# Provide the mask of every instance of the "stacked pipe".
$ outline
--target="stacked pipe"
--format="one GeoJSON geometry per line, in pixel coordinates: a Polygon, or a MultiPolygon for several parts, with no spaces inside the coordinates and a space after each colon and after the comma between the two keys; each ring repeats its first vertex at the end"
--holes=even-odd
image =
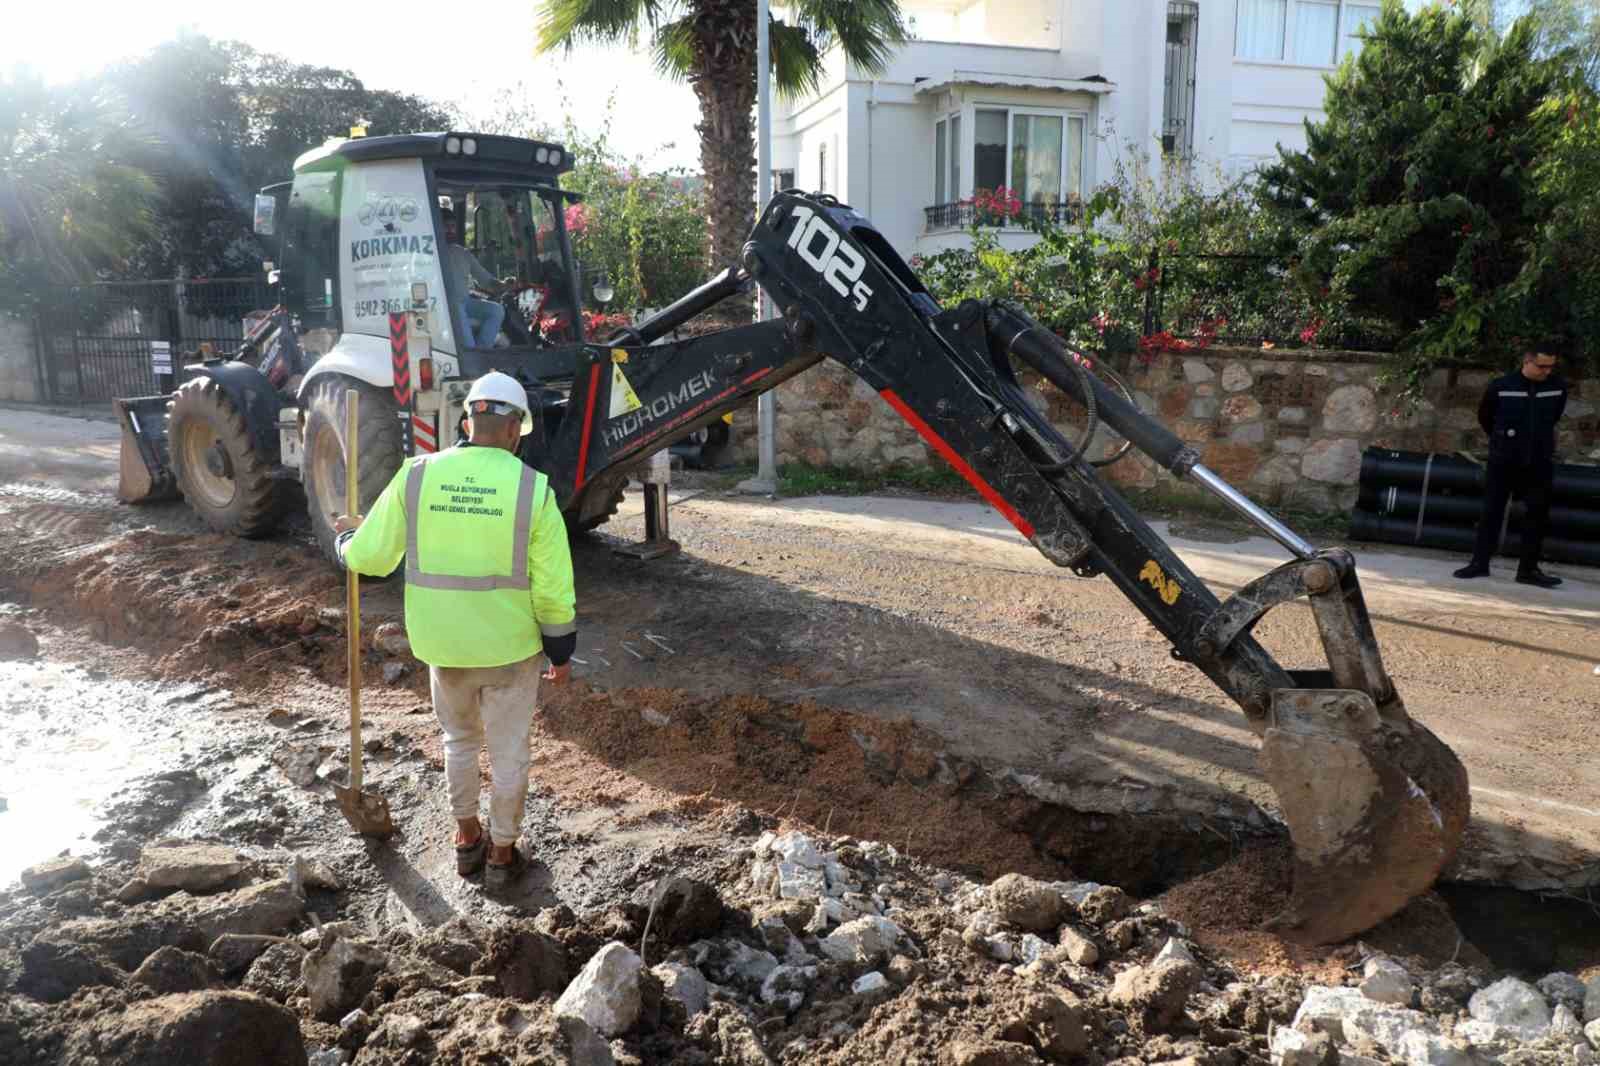
{"type": "MultiPolygon", "coordinates": [[[[1350,534],[1353,539],[1425,546],[1463,553],[1472,552],[1483,504],[1485,468],[1480,464],[1461,456],[1369,448],[1363,453],[1357,508],[1352,515],[1350,534]]],[[[1600,466],[1559,464],[1555,468],[1550,514],[1541,556],[1546,560],[1600,566],[1600,466]]],[[[1499,553],[1513,557],[1520,553],[1525,504],[1514,499],[1502,522],[1499,553]]]]}

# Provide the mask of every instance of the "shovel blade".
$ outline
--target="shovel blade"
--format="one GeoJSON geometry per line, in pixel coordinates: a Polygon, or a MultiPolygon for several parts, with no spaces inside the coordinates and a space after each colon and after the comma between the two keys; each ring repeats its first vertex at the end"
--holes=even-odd
{"type": "Polygon", "coordinates": [[[1427,891],[1454,856],[1465,830],[1470,809],[1467,773],[1453,752],[1394,703],[1385,706],[1382,716],[1368,695],[1353,690],[1291,690],[1274,693],[1273,720],[1263,739],[1262,766],[1278,797],[1294,846],[1294,886],[1289,907],[1269,927],[1287,939],[1313,944],[1336,942],[1365,931],[1401,910],[1416,896],[1427,891]]]}
{"type": "Polygon", "coordinates": [[[340,808],[346,819],[359,834],[378,838],[386,838],[394,834],[395,829],[387,799],[381,795],[335,784],[333,788],[340,808]]]}

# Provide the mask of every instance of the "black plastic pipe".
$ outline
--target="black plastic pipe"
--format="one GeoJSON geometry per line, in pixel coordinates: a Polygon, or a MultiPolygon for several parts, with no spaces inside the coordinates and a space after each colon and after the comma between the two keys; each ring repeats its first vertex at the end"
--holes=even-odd
{"type": "MultiPolygon", "coordinates": [[[[1369,448],[1363,453],[1360,483],[1386,487],[1421,488],[1426,482],[1430,494],[1440,490],[1481,496],[1483,491],[1484,467],[1455,455],[1434,454],[1430,466],[1428,453],[1369,448]]],[[[1552,499],[1587,507],[1600,507],[1600,465],[1556,464],[1552,489],[1552,499]]]]}
{"type": "MultiPolygon", "coordinates": [[[[1482,498],[1477,496],[1429,494],[1425,501],[1421,492],[1414,489],[1363,485],[1357,506],[1380,516],[1415,521],[1420,514],[1426,522],[1475,527],[1482,513],[1482,498]]],[[[1586,509],[1554,504],[1550,509],[1547,535],[1577,540],[1600,539],[1600,507],[1586,509]]],[[[1510,529],[1518,529],[1527,509],[1521,501],[1513,501],[1511,506],[1510,529]]]]}
{"type": "MultiPolygon", "coordinates": [[[[1414,519],[1403,519],[1357,510],[1351,516],[1350,537],[1355,540],[1422,546],[1470,554],[1476,544],[1474,527],[1425,522],[1419,533],[1414,519]]],[[[1542,544],[1542,558],[1548,561],[1600,566],[1600,542],[1547,537],[1542,544]]],[[[1520,554],[1520,537],[1508,532],[1499,554],[1514,557],[1520,554]]]]}

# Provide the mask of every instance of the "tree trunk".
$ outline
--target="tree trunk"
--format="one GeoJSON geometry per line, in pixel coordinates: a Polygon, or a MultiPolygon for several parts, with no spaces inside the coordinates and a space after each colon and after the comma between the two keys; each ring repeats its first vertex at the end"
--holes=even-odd
{"type": "Polygon", "coordinates": [[[708,239],[711,269],[715,271],[739,263],[741,251],[755,220],[755,132],[754,127],[756,39],[755,4],[745,0],[696,0],[691,14],[695,52],[695,73],[691,78],[701,108],[700,134],[702,165],[707,185],[708,239]]]}

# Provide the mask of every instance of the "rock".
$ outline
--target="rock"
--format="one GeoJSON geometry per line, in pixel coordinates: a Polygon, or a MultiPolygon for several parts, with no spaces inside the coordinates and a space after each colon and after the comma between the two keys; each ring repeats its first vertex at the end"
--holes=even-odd
{"type": "Polygon", "coordinates": [[[1122,889],[1111,886],[1095,886],[1077,905],[1081,916],[1096,926],[1103,926],[1126,917],[1132,907],[1132,901],[1122,889]]]}
{"type": "Polygon", "coordinates": [[[289,1010],[247,992],[217,990],[186,993],[136,1002],[121,1011],[101,1013],[69,1038],[62,1060],[66,1062],[96,1063],[100,1066],[306,1066],[307,1056],[297,1019],[289,1010]]]}
{"type": "Polygon", "coordinates": [[[118,901],[124,903],[136,903],[149,897],[152,893],[150,886],[142,878],[132,877],[115,891],[114,898],[118,901]]]}
{"type": "Polygon", "coordinates": [[[377,627],[373,634],[373,645],[390,655],[410,655],[409,641],[402,625],[394,622],[385,622],[377,627]]]}
{"type": "Polygon", "coordinates": [[[1095,965],[1099,959],[1099,950],[1094,942],[1069,925],[1062,925],[1058,935],[1058,942],[1062,952],[1069,961],[1076,965],[1088,967],[1095,965]]]}
{"type": "Polygon", "coordinates": [[[344,887],[336,872],[322,860],[297,855],[290,864],[288,872],[288,881],[300,890],[313,889],[332,891],[339,891],[344,887]]]}
{"type": "Polygon", "coordinates": [[[1001,934],[995,934],[984,939],[982,943],[983,950],[990,958],[1003,963],[1015,961],[1017,951],[1009,937],[1001,934]]]}
{"type": "Polygon", "coordinates": [[[665,727],[670,725],[672,720],[670,716],[653,707],[648,706],[641,709],[640,716],[648,724],[658,727],[665,727]]]}
{"type": "Polygon", "coordinates": [[[297,939],[300,945],[307,950],[315,949],[325,941],[338,937],[353,939],[365,939],[361,925],[349,920],[341,920],[317,925],[300,933],[297,939]]]}
{"type": "Polygon", "coordinates": [[[1412,1030],[1402,1035],[1393,1054],[1410,1066],[1476,1066],[1477,1061],[1464,1041],[1454,1041],[1435,1033],[1412,1030]]]}
{"type": "Polygon", "coordinates": [[[1556,972],[1547,975],[1539,980],[1536,985],[1541,994],[1553,1005],[1565,1003],[1571,1007],[1575,1013],[1581,1014],[1584,1004],[1586,989],[1584,982],[1571,973],[1556,972]]]}
{"type": "Polygon", "coordinates": [[[1060,1062],[1080,1056],[1088,1050],[1089,1034],[1085,1024],[1086,1015],[1083,1006],[1074,998],[1070,999],[1057,995],[1034,993],[1024,996],[1009,1015],[1003,1020],[999,1034],[1004,1041],[1031,1046],[1048,1060],[1060,1062]]]}
{"type": "Polygon", "coordinates": [[[782,965],[775,968],[762,983],[759,995],[763,1002],[784,1007],[788,1012],[793,1013],[803,1005],[806,992],[814,981],[818,971],[815,966],[796,966],[782,965]]]}
{"type": "Polygon", "coordinates": [[[402,661],[391,660],[384,663],[381,670],[383,680],[385,684],[393,685],[403,677],[408,669],[408,665],[402,661]]]}
{"type": "Polygon", "coordinates": [[[226,933],[215,939],[208,950],[207,957],[220,974],[229,977],[245,972],[256,958],[273,944],[286,943],[282,938],[262,935],[226,933]]]}
{"type": "Polygon", "coordinates": [[[1321,986],[1310,986],[1293,1021],[1293,1027],[1308,1032],[1326,1032],[1336,1043],[1352,1045],[1359,1050],[1369,1044],[1392,1056],[1402,1057],[1401,1042],[1406,1034],[1414,1031],[1437,1035],[1437,1027],[1433,1021],[1420,1012],[1370,1000],[1356,988],[1321,986]]]}
{"type": "Polygon", "coordinates": [[[61,856],[34,865],[22,871],[20,877],[22,885],[35,894],[44,894],[66,884],[88,877],[90,873],[87,863],[81,858],[61,856]]]}
{"type": "Polygon", "coordinates": [[[1559,1003],[1554,1009],[1548,1033],[1550,1037],[1566,1044],[1587,1039],[1583,1025],[1577,1013],[1566,1003],[1559,1003]]]}
{"type": "Polygon", "coordinates": [[[1270,1057],[1274,1066],[1339,1066],[1340,1056],[1333,1039],[1325,1032],[1308,1033],[1288,1026],[1279,1026],[1274,1029],[1270,1044],[1270,1057]]]}
{"type": "Polygon", "coordinates": [[[679,963],[667,962],[651,968],[651,972],[662,982],[664,1000],[679,1005],[685,1020],[692,1018],[706,1008],[709,994],[708,983],[697,968],[679,963]]]}
{"type": "Polygon", "coordinates": [[[1318,482],[1339,485],[1355,485],[1360,471],[1361,445],[1355,438],[1317,440],[1308,446],[1301,459],[1301,472],[1305,477],[1318,482]]]}
{"type": "Polygon", "coordinates": [[[320,948],[306,954],[302,963],[301,976],[306,986],[311,1012],[322,1021],[335,1021],[359,1004],[389,965],[388,956],[378,948],[351,939],[337,938],[324,948],[320,948]]]}
{"type": "Polygon", "coordinates": [[[0,621],[0,660],[10,661],[35,659],[39,652],[39,644],[36,636],[27,628],[14,620],[0,621]]]}
{"type": "Polygon", "coordinates": [[[131,976],[130,983],[141,986],[159,995],[201,991],[219,984],[218,976],[204,956],[167,945],[152,953],[131,976]]]}
{"type": "Polygon", "coordinates": [[[1198,384],[1213,381],[1216,376],[1214,371],[1202,360],[1195,358],[1188,358],[1183,361],[1182,367],[1185,380],[1190,384],[1198,384]]]}
{"type": "Polygon", "coordinates": [[[1550,1028],[1551,1014],[1545,999],[1535,987],[1515,977],[1506,977],[1475,993],[1469,1001],[1468,1010],[1473,1018],[1516,1031],[1526,1039],[1533,1039],[1542,1035],[1550,1028]]]}
{"type": "Polygon", "coordinates": [[[712,971],[713,976],[724,983],[736,983],[756,989],[779,964],[775,956],[766,951],[752,948],[744,943],[736,941],[727,941],[722,944],[724,952],[712,971]]]}
{"type": "Polygon", "coordinates": [[[1587,1041],[1580,1041],[1572,1045],[1570,1051],[1576,1066],[1593,1066],[1600,1057],[1587,1041]]]}
{"type": "Polygon", "coordinates": [[[1198,962],[1189,946],[1183,941],[1176,938],[1168,938],[1162,948],[1151,961],[1151,965],[1157,965],[1170,960],[1182,961],[1198,965],[1198,962]]]}
{"type": "Polygon", "coordinates": [[[784,899],[809,900],[824,896],[826,892],[825,872],[820,868],[815,868],[789,862],[778,862],[777,867],[778,897],[784,899]]]}
{"type": "Polygon", "coordinates": [[[1429,984],[1436,992],[1457,1004],[1464,1006],[1481,983],[1464,967],[1454,962],[1444,964],[1430,977],[1429,984]]]}
{"type": "Polygon", "coordinates": [[[395,1014],[386,1018],[375,1035],[380,1045],[396,1048],[413,1047],[421,1044],[426,1032],[426,1027],[422,1020],[414,1015],[406,1014],[395,1014]]]}
{"type": "Polygon", "coordinates": [[[318,1050],[308,1053],[307,1066],[344,1066],[349,1060],[348,1052],[335,1048],[319,1048],[318,1050]]]}
{"type": "Polygon", "coordinates": [[[463,976],[472,975],[474,967],[483,956],[483,948],[471,940],[456,936],[447,928],[440,927],[429,930],[417,939],[415,947],[421,956],[463,976]]]}
{"type": "Polygon", "coordinates": [[[776,836],[770,845],[770,850],[778,854],[784,861],[799,866],[821,870],[826,862],[823,855],[810,836],[794,831],[776,836]]]}
{"type": "Polygon", "coordinates": [[[1363,970],[1363,979],[1358,988],[1367,999],[1377,1002],[1410,1007],[1416,992],[1411,974],[1398,964],[1387,958],[1375,957],[1367,961],[1363,970]]]}
{"type": "Polygon", "coordinates": [[[1232,362],[1225,366],[1221,378],[1221,384],[1223,389],[1228,392],[1238,392],[1248,388],[1252,385],[1254,379],[1244,364],[1237,362],[1232,362]]]}
{"type": "Polygon", "coordinates": [[[840,900],[829,897],[819,900],[810,920],[805,924],[803,931],[819,937],[824,935],[832,926],[840,924],[856,916],[856,912],[840,900]]]}
{"type": "Polygon", "coordinates": [[[667,877],[657,882],[650,903],[657,915],[650,921],[650,935],[660,944],[686,944],[715,935],[722,926],[722,896],[717,896],[717,890],[704,882],[686,877],[667,877]]]}
{"type": "Polygon", "coordinates": [[[568,987],[571,971],[567,950],[561,941],[539,930],[532,922],[518,921],[496,927],[491,933],[484,956],[471,966],[471,973],[495,976],[506,996],[517,1000],[532,1001],[544,995],[558,995],[568,987]]]}
{"type": "Polygon", "coordinates": [[[639,976],[643,966],[640,957],[620,942],[613,941],[602,947],[561,994],[554,1007],[555,1014],[580,1018],[598,1032],[609,1037],[621,1035],[633,1026],[640,1016],[642,1005],[639,976]]]}
{"type": "Polygon", "coordinates": [[[1323,408],[1323,425],[1330,433],[1359,434],[1370,432],[1377,425],[1377,406],[1375,394],[1365,385],[1346,385],[1335,389],[1328,395],[1323,408]]]}
{"type": "Polygon", "coordinates": [[[1584,1027],[1584,1032],[1591,1045],[1600,1050],[1600,1019],[1596,1019],[1588,1022],[1584,1027]]]}
{"type": "MultiPolygon", "coordinates": [[[[21,952],[21,972],[16,983],[17,990],[48,1004],[66,1000],[81,988],[93,986],[121,986],[127,975],[113,963],[104,952],[91,945],[82,944],[70,939],[51,939],[40,933],[21,952]]],[[[0,1020],[0,1032],[3,1032],[3,1020],[0,1020]]]]}
{"type": "Polygon", "coordinates": [[[819,942],[819,947],[828,957],[838,960],[872,963],[890,957],[904,934],[900,927],[891,920],[873,915],[867,915],[844,924],[819,942]]]}
{"type": "Polygon", "coordinates": [[[1600,974],[1586,980],[1586,990],[1583,1008],[1583,1018],[1586,1023],[1600,1019],[1600,974]]]}
{"type": "Polygon", "coordinates": [[[707,1050],[714,1062],[728,1066],[771,1066],[772,1061],[764,1049],[749,1020],[738,1008],[728,1003],[712,1003],[707,1010],[696,1016],[685,1030],[685,1036],[707,1050]]]}
{"type": "Polygon", "coordinates": [[[1227,422],[1234,423],[1248,422],[1260,417],[1262,413],[1262,406],[1259,401],[1248,395],[1234,395],[1224,401],[1221,407],[1221,415],[1227,422]]]}
{"type": "Polygon", "coordinates": [[[878,992],[890,987],[889,979],[882,973],[878,971],[870,971],[855,980],[852,985],[852,993],[858,995],[867,995],[878,992]]]}
{"type": "Polygon", "coordinates": [[[305,901],[303,894],[295,890],[288,880],[279,879],[209,898],[194,912],[193,920],[207,944],[226,932],[245,934],[276,934],[285,931],[303,913],[305,901]]]}
{"type": "Polygon", "coordinates": [[[1066,905],[1059,893],[1047,883],[1020,874],[1012,873],[998,878],[988,888],[989,909],[1005,924],[1027,932],[1037,932],[1056,929],[1066,915],[1066,905]]]}
{"type": "Polygon", "coordinates": [[[1145,1032],[1156,1033],[1167,1031],[1183,1017],[1187,998],[1199,985],[1202,975],[1198,965],[1180,960],[1172,960],[1147,967],[1135,966],[1118,974],[1109,996],[1111,1003],[1140,1011],[1145,1032]]]}
{"type": "Polygon", "coordinates": [[[159,843],[145,846],[142,850],[136,876],[141,877],[152,889],[182,889],[191,893],[201,893],[221,886],[244,870],[246,863],[234,848],[218,845],[175,843],[159,843]]]}
{"type": "Polygon", "coordinates": [[[266,948],[251,964],[242,983],[244,989],[278,1002],[283,1002],[290,998],[300,985],[303,962],[306,954],[296,943],[281,941],[266,948]]]}
{"type": "Polygon", "coordinates": [[[1020,956],[1024,963],[1032,963],[1045,957],[1050,946],[1039,937],[1031,933],[1026,933],[1021,938],[1019,947],[1020,956]]]}
{"type": "Polygon", "coordinates": [[[1308,420],[1308,412],[1304,407],[1291,406],[1280,408],[1277,417],[1280,422],[1291,425],[1305,425],[1308,420]]]}
{"type": "Polygon", "coordinates": [[[570,1066],[615,1066],[615,1059],[606,1040],[581,1018],[569,1015],[556,1017],[556,1027],[567,1043],[570,1066]]]}
{"type": "Polygon", "coordinates": [[[280,746],[272,755],[272,760],[293,784],[305,788],[314,785],[318,778],[317,770],[329,750],[311,745],[286,744],[280,746]]]}

